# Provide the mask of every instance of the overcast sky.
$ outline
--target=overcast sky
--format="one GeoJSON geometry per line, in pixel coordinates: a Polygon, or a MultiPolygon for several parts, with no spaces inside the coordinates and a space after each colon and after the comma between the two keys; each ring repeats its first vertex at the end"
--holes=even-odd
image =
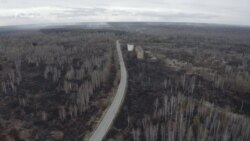
{"type": "Polygon", "coordinates": [[[222,24],[245,25],[250,25],[250,0],[205,0],[207,1],[199,0],[0,0],[0,26],[9,25],[31,24],[52,23],[64,23],[87,22],[96,22],[119,21],[140,21],[163,22],[181,22],[204,23],[217,23],[222,24]]]}

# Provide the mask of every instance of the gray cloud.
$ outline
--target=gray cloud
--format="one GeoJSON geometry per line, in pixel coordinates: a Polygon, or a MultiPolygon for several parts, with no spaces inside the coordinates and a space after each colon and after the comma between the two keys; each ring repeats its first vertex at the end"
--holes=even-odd
{"type": "Polygon", "coordinates": [[[51,13],[52,16],[55,16],[59,18],[73,18],[77,17],[90,16],[97,16],[108,12],[107,9],[101,8],[71,8],[73,9],[69,9],[62,12],[59,12],[51,13]]]}
{"type": "Polygon", "coordinates": [[[168,0],[128,0],[124,1],[116,0],[107,0],[103,1],[97,0],[46,0],[0,0],[0,25],[17,24],[49,22],[51,23],[60,22],[72,22],[111,21],[149,21],[174,22],[197,22],[216,23],[229,24],[250,25],[250,0],[211,0],[207,1],[191,0],[174,0],[176,1],[168,0]],[[20,19],[24,19],[26,18],[30,20],[23,20],[19,23],[20,19]]]}
{"type": "Polygon", "coordinates": [[[69,9],[62,12],[52,13],[50,14],[53,16],[55,16],[59,18],[66,18],[70,17],[71,18],[76,17],[95,16],[109,15],[112,16],[121,16],[125,15],[128,16],[132,16],[136,17],[139,16],[146,17],[159,18],[159,20],[165,20],[168,18],[183,18],[188,19],[186,18],[195,19],[205,19],[218,18],[221,16],[219,15],[212,14],[192,13],[186,13],[182,12],[172,13],[160,11],[143,11],[123,10],[113,9],[99,8],[72,8],[74,9],[69,9]]]}
{"type": "Polygon", "coordinates": [[[38,17],[41,15],[38,13],[19,13],[14,17],[17,18],[29,18],[38,17]]]}
{"type": "Polygon", "coordinates": [[[5,0],[2,0],[0,2],[3,4],[5,4],[9,1],[5,0]]]}

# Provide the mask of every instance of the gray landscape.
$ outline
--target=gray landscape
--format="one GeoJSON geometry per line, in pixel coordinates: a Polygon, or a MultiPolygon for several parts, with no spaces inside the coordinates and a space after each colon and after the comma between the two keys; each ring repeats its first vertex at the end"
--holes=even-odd
{"type": "Polygon", "coordinates": [[[32,2],[27,0],[20,2],[13,0],[1,0],[0,5],[0,141],[250,141],[250,39],[249,2],[245,0],[234,1],[214,0],[205,2],[177,0],[173,2],[160,0],[133,1],[129,0],[119,2],[112,0],[105,2],[94,0],[90,2],[77,0],[67,1],[49,0],[32,2]]]}

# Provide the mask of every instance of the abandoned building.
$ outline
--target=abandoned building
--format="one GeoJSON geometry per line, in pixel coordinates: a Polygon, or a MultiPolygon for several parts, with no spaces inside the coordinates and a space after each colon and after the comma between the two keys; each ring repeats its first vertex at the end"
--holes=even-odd
{"type": "Polygon", "coordinates": [[[141,46],[136,46],[135,50],[137,57],[137,59],[144,59],[144,51],[141,46]]]}

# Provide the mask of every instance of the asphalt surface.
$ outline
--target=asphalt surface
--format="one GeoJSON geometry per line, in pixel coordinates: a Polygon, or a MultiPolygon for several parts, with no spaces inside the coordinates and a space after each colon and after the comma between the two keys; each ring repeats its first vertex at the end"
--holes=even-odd
{"type": "Polygon", "coordinates": [[[91,136],[89,140],[90,141],[102,141],[112,125],[112,124],[116,117],[119,112],[120,108],[121,107],[124,100],[126,91],[127,83],[127,72],[122,55],[122,54],[119,41],[117,39],[116,43],[116,47],[118,54],[120,64],[121,76],[120,82],[118,87],[117,92],[114,98],[112,103],[109,107],[107,111],[97,128],[91,136]]]}

